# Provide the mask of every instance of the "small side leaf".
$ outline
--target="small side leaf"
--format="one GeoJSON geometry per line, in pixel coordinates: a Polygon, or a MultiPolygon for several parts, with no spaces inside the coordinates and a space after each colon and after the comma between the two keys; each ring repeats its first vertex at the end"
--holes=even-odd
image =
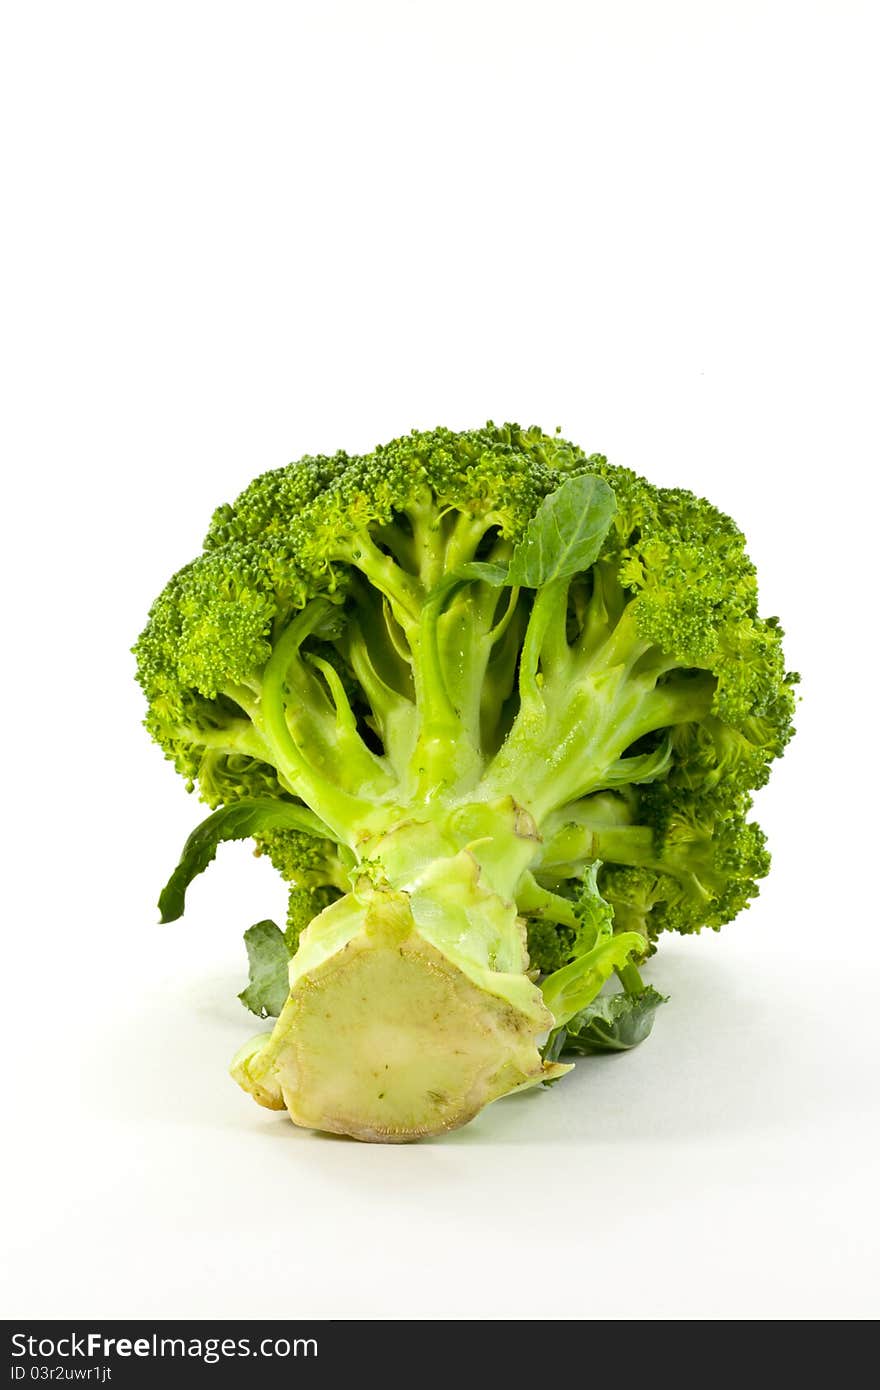
{"type": "Polygon", "coordinates": [[[215,811],[192,832],[186,841],[179,863],[159,896],[160,921],[165,924],[183,916],[186,891],[193,878],[205,870],[215,857],[218,845],[223,841],[243,839],[263,831],[287,828],[300,830],[322,838],[333,838],[330,831],[317,816],[305,807],[271,798],[252,798],[239,801],[215,811]]]}
{"type": "Polygon", "coordinates": [[[589,568],[597,558],[616,510],[616,500],[612,488],[602,479],[593,474],[568,479],[544,499],[528,526],[522,540],[515,548],[507,574],[507,584],[537,589],[551,580],[568,578],[589,568]]]}
{"type": "Polygon", "coordinates": [[[506,565],[493,562],[472,561],[462,565],[454,572],[452,577],[456,580],[471,581],[481,581],[495,587],[502,587],[511,582],[508,577],[508,569],[506,565]]]}
{"type": "Polygon", "coordinates": [[[622,784],[627,785],[642,785],[659,779],[666,775],[674,761],[672,738],[668,736],[651,752],[620,758],[607,769],[603,779],[603,786],[611,787],[622,784]]]}
{"type": "Polygon", "coordinates": [[[573,904],[575,915],[579,923],[574,947],[579,955],[594,948],[599,941],[613,936],[613,908],[602,896],[598,886],[597,876],[602,864],[602,860],[596,860],[584,870],[579,890],[573,904]]]}
{"type": "Polygon", "coordinates": [[[484,582],[495,587],[523,587],[536,589],[553,579],[566,579],[589,568],[597,559],[616,510],[616,498],[609,484],[594,474],[567,479],[561,486],[544,498],[513,553],[509,565],[492,562],[472,561],[461,566],[438,585],[435,595],[444,600],[463,582],[484,582]]]}
{"type": "Polygon", "coordinates": [[[652,1031],[656,1010],[668,1000],[651,986],[634,994],[622,992],[601,996],[586,1008],[572,1017],[565,1026],[554,1029],[543,1050],[545,1060],[555,1061],[562,1055],[585,1056],[629,1050],[644,1041],[652,1031]]]}
{"type": "Polygon", "coordinates": [[[631,953],[643,954],[647,946],[645,939],[637,932],[626,932],[615,935],[600,937],[592,949],[544,979],[541,984],[545,1004],[553,1015],[557,1025],[564,1025],[576,1014],[585,1009],[599,993],[603,985],[615,968],[626,964],[631,953]]]}
{"type": "Polygon", "coordinates": [[[244,934],[249,966],[249,984],[238,996],[247,1009],[261,1018],[278,1017],[289,995],[288,967],[290,958],[284,934],[272,920],[264,920],[249,928],[244,934]]]}

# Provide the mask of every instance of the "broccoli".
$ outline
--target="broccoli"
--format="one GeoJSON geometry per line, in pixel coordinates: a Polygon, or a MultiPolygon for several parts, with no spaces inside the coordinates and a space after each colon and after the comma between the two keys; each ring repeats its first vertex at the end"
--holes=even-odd
{"type": "Polygon", "coordinates": [[[661,998],[638,973],[664,933],[717,929],[748,905],[769,865],[763,834],[748,818],[752,796],[791,737],[795,676],[785,671],[779,623],[758,615],[755,572],[735,523],[689,491],[661,488],[539,429],[489,425],[479,430],[414,432],[361,457],[312,457],[260,476],[232,503],[216,510],[201,555],[175,575],[155,603],[135,649],[148,731],[213,812],[193,833],[160,900],[163,921],[181,916],[187,886],[226,839],[252,837],[291,887],[287,931],[262,921],[247,934],[252,981],[241,997],[252,1011],[278,1020],[236,1054],[232,1074],[262,1105],[287,1110],[298,1125],[397,1143],[461,1126],[497,1097],[566,1073],[561,1054],[625,1049],[646,1035],[661,998]],[[614,977],[620,995],[599,995],[614,977]]]}

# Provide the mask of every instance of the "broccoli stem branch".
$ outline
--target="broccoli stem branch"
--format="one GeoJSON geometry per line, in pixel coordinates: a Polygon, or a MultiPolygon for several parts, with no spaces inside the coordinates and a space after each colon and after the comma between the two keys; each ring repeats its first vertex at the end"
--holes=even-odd
{"type": "Polygon", "coordinates": [[[444,560],[445,573],[450,574],[463,565],[473,560],[479,545],[488,528],[484,519],[471,517],[462,513],[457,518],[446,545],[444,560]]]}
{"type": "Polygon", "coordinates": [[[532,788],[528,806],[539,821],[552,811],[609,784],[609,770],[620,761],[629,746],[648,733],[704,718],[710,710],[716,682],[711,673],[675,673],[658,685],[664,664],[641,668],[652,644],[637,637],[632,609],[626,611],[606,640],[586,656],[565,645],[564,630],[551,641],[557,662],[548,661],[545,680],[535,674],[551,623],[564,619],[567,592],[566,581],[552,581],[536,596],[524,641],[520,669],[521,706],[508,737],[490,767],[486,781],[493,790],[503,785],[532,788]]]}
{"type": "Polygon", "coordinates": [[[351,586],[354,608],[351,621],[347,622],[337,643],[341,650],[346,651],[349,643],[354,648],[360,645],[368,654],[370,663],[384,684],[408,697],[414,693],[411,664],[412,656],[404,635],[393,617],[388,600],[371,586],[362,575],[356,573],[351,586]]]}
{"type": "Polygon", "coordinates": [[[361,632],[354,630],[350,624],[337,646],[349,664],[369,703],[375,728],[383,744],[386,759],[395,772],[398,782],[403,780],[416,738],[416,708],[413,701],[389,685],[376,670],[373,659],[373,649],[361,632]]]}
{"type": "Polygon", "coordinates": [[[421,606],[424,600],[424,589],[420,581],[403,570],[391,557],[384,554],[374,542],[368,532],[360,531],[350,542],[340,557],[355,566],[388,601],[395,619],[409,640],[418,627],[421,606]]]}
{"type": "Polygon", "coordinates": [[[180,725],[178,729],[179,736],[197,746],[228,754],[243,754],[263,762],[270,760],[268,747],[255,726],[242,720],[234,720],[223,728],[209,729],[180,725]]]}
{"type": "Polygon", "coordinates": [[[649,865],[655,853],[653,829],[644,825],[625,825],[619,826],[572,822],[557,830],[545,844],[539,871],[549,873],[555,870],[563,876],[570,876],[564,871],[571,867],[571,876],[579,873],[581,864],[597,859],[634,866],[649,865]]]}
{"type": "Polygon", "coordinates": [[[386,596],[382,596],[381,613],[384,634],[390,647],[401,662],[411,666],[413,657],[409,640],[394,614],[392,605],[386,596]]]}
{"type": "Polygon", "coordinates": [[[224,684],[221,693],[236,704],[253,720],[258,712],[260,693],[260,683],[258,677],[254,677],[252,681],[224,684]]]}
{"type": "Polygon", "coordinates": [[[538,674],[542,659],[558,663],[562,660],[563,648],[567,651],[564,628],[568,586],[568,579],[555,579],[543,586],[536,594],[529,618],[521,654],[519,683],[522,706],[533,709],[542,701],[541,684],[538,674]]]}
{"type": "Polygon", "coordinates": [[[445,730],[453,737],[459,732],[460,719],[449,695],[446,682],[447,675],[441,655],[439,639],[439,620],[454,589],[460,585],[461,581],[450,579],[434,590],[424,603],[415,653],[414,674],[416,679],[417,701],[422,717],[423,727],[430,732],[438,733],[445,730]]]}
{"type": "Polygon", "coordinates": [[[507,602],[501,616],[487,634],[489,643],[494,646],[504,637],[513,618],[518,602],[521,589],[517,586],[513,586],[506,590],[507,602]]]}
{"type": "Polygon", "coordinates": [[[523,874],[517,887],[516,900],[517,909],[521,914],[541,917],[562,925],[574,928],[578,927],[578,920],[570,901],[539,885],[529,871],[523,874]]]}
{"type": "Polygon", "coordinates": [[[451,575],[438,586],[424,602],[418,634],[413,643],[413,670],[420,723],[420,733],[414,756],[414,766],[417,794],[428,799],[465,782],[476,780],[483,767],[478,744],[478,709],[475,720],[468,720],[452,701],[447,680],[454,669],[441,645],[440,620],[451,597],[463,582],[451,575]]]}
{"type": "Polygon", "coordinates": [[[629,994],[637,994],[642,992],[645,987],[637,967],[632,962],[614,968],[625,992],[629,994]]]}
{"type": "Polygon", "coordinates": [[[371,803],[349,793],[320,774],[307,760],[293,738],[287,720],[288,672],[303,640],[322,620],[329,606],[325,599],[312,601],[288,626],[279,639],[264,672],[259,728],[271,751],[271,761],[287,784],[331,829],[342,842],[353,846],[358,828],[371,824],[373,807],[371,803]]]}
{"type": "Polygon", "coordinates": [[[618,581],[615,565],[608,561],[598,560],[593,568],[593,583],[592,592],[585,608],[581,633],[576,645],[581,655],[587,658],[599,649],[619,623],[627,604],[627,597],[618,581]]]}

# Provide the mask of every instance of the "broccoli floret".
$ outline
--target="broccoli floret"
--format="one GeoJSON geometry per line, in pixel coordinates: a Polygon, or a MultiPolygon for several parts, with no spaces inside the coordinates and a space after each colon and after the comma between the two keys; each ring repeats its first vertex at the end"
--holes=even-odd
{"type": "Polygon", "coordinates": [[[313,457],[263,475],[214,513],[202,554],[169,580],[135,648],[150,734],[214,813],[191,838],[163,900],[163,917],[180,915],[186,884],[209,862],[220,840],[251,835],[289,884],[290,995],[271,1034],[238,1055],[234,1075],[262,1104],[285,1105],[298,1123],[374,1138],[407,1139],[461,1124],[497,1095],[562,1073],[536,1046],[542,1034],[590,1016],[591,1001],[613,970],[632,997],[647,998],[635,964],[656,949],[663,932],[717,929],[749,904],[770,864],[762,833],[748,818],[752,796],[791,737],[796,677],[785,670],[780,623],[760,616],[755,572],[735,522],[689,492],[662,488],[540,429],[490,424],[479,430],[414,432],[362,456],[313,457]]]}
{"type": "Polygon", "coordinates": [[[310,889],[294,886],[290,888],[284,937],[289,955],[293,956],[297,951],[302,933],[319,914],[342,896],[339,890],[331,886],[324,886],[310,889]]]}
{"type": "Polygon", "coordinates": [[[344,892],[350,885],[346,867],[338,846],[328,839],[323,839],[296,829],[262,830],[254,835],[258,853],[265,853],[285,881],[300,889],[311,890],[330,886],[344,892]]]}

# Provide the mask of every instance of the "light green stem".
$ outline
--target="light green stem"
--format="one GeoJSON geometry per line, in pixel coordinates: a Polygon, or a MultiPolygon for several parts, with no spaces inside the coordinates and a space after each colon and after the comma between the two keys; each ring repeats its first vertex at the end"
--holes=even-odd
{"type": "Polygon", "coordinates": [[[414,576],[410,575],[377,547],[367,532],[359,532],[346,547],[339,557],[358,568],[376,589],[388,599],[394,617],[408,638],[417,627],[424,598],[424,587],[414,576]]]}
{"type": "MultiPolygon", "coordinates": [[[[561,608],[564,615],[569,579],[557,579],[549,582],[536,593],[526,631],[520,663],[520,697],[524,708],[532,709],[541,703],[541,685],[538,670],[548,633],[559,621],[561,608]]],[[[551,646],[558,656],[559,641],[558,636],[551,638],[551,646]]]]}
{"type": "Polygon", "coordinates": [[[632,962],[616,967],[616,973],[625,992],[629,994],[637,994],[643,992],[645,987],[637,968],[632,962]]]}
{"type": "Polygon", "coordinates": [[[574,928],[578,927],[578,920],[570,901],[538,885],[531,873],[526,871],[517,887],[516,901],[518,910],[521,914],[538,916],[556,923],[574,928]]]}
{"type": "Polygon", "coordinates": [[[271,760],[288,786],[310,806],[342,842],[353,845],[359,828],[372,823],[373,804],[350,794],[330,782],[312,767],[294,740],[287,721],[288,672],[302,642],[319,624],[330,606],[325,600],[314,600],[288,627],[280,637],[264,672],[259,728],[271,751],[271,760]]]}

